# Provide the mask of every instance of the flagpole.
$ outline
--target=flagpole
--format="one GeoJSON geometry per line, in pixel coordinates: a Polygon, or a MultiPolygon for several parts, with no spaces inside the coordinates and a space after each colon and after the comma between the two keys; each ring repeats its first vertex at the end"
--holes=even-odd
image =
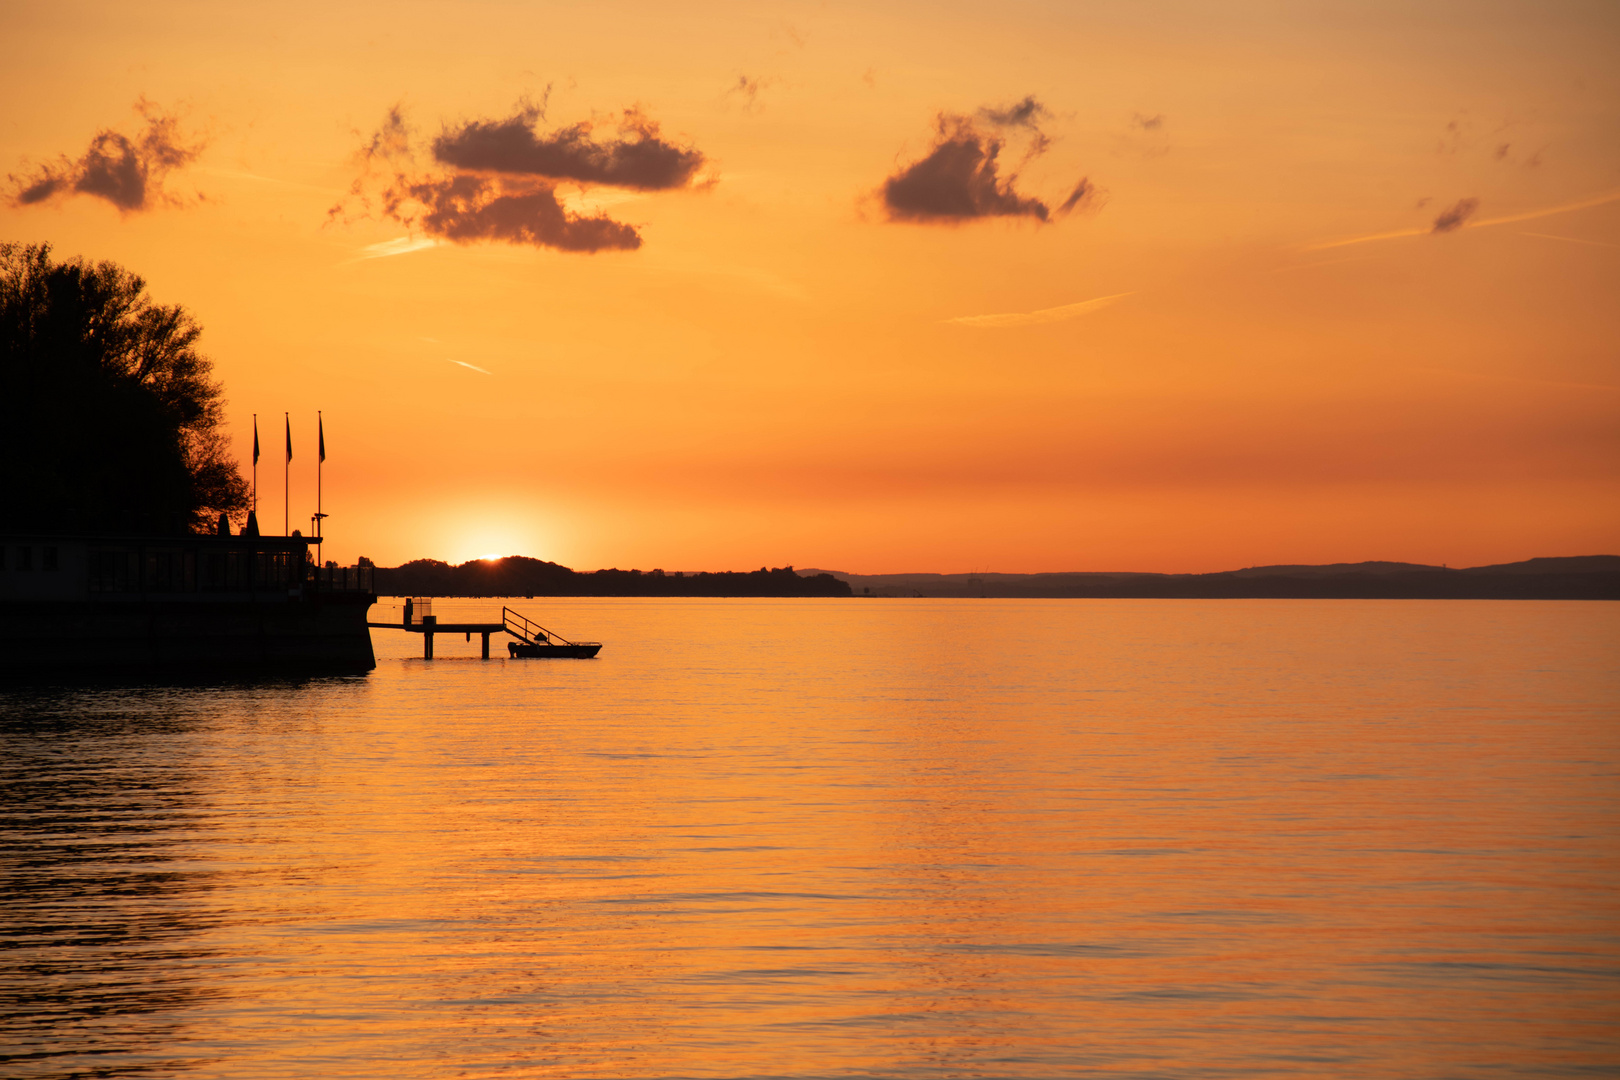
{"type": "Polygon", "coordinates": [[[291,459],[290,414],[284,413],[286,437],[286,451],[284,465],[284,536],[290,535],[290,463],[291,459]]]}
{"type": "Polygon", "coordinates": [[[256,414],[253,414],[253,422],[254,444],[252,459],[253,488],[252,495],[252,510],[256,519],[257,499],[257,465],[259,454],[258,436],[256,422],[256,414]]]}
{"type": "Polygon", "coordinates": [[[317,562],[323,567],[324,512],[322,514],[322,475],[325,454],[324,443],[324,429],[320,411],[318,409],[318,456],[317,479],[317,509],[315,523],[317,541],[317,562]]]}

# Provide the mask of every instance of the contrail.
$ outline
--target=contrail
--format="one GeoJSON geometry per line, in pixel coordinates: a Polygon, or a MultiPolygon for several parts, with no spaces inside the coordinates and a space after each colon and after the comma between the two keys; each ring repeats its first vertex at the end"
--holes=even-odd
{"type": "Polygon", "coordinates": [[[402,237],[369,245],[361,250],[361,259],[369,259],[401,255],[438,246],[440,242],[434,238],[424,236],[420,237],[402,237]]]}
{"type": "Polygon", "coordinates": [[[998,328],[1042,324],[1068,320],[1097,310],[1133,293],[1127,292],[1093,299],[1081,302],[1028,312],[957,317],[945,320],[946,323],[981,328],[998,328]]]}
{"type": "Polygon", "coordinates": [[[1557,240],[1581,245],[1608,248],[1620,248],[1620,244],[1543,233],[1524,231],[1522,235],[1541,238],[1557,240]]]}
{"type": "Polygon", "coordinates": [[[476,365],[457,360],[447,358],[447,361],[465,368],[488,375],[492,375],[492,372],[476,365]]]}
{"type": "MultiPolygon", "coordinates": [[[[1520,222],[1598,206],[1620,200],[1620,189],[1572,203],[1464,223],[1457,231],[1475,228],[1520,222]]],[[[1408,237],[1429,234],[1432,230],[1428,228],[1409,228],[1342,240],[1307,245],[1301,250],[1316,251],[1382,240],[1408,237]]]]}

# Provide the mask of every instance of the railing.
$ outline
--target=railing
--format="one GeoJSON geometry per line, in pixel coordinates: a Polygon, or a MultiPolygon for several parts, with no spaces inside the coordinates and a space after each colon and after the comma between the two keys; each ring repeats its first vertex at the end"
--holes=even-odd
{"type": "Polygon", "coordinates": [[[342,591],[375,592],[375,568],[370,566],[355,566],[351,567],[308,567],[307,585],[318,591],[342,591]]]}
{"type": "Polygon", "coordinates": [[[574,642],[552,632],[509,608],[502,607],[503,623],[508,632],[531,644],[553,643],[567,645],[584,645],[601,644],[596,642],[574,642]]]}

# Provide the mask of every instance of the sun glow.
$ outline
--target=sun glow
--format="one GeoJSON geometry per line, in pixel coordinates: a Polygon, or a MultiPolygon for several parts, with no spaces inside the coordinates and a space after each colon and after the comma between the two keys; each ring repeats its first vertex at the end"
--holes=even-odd
{"type": "Polygon", "coordinates": [[[470,561],[490,563],[515,556],[558,559],[562,553],[557,549],[556,521],[536,505],[524,506],[489,498],[483,498],[460,506],[451,518],[464,524],[465,531],[457,535],[447,530],[438,557],[457,565],[470,561]]]}

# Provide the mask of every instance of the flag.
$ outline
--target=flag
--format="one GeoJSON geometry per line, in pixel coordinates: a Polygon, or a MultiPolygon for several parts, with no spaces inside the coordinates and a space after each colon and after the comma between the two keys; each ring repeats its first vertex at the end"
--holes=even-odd
{"type": "Polygon", "coordinates": [[[293,457],[292,441],[290,431],[290,416],[286,418],[286,461],[290,463],[293,457]]]}
{"type": "Polygon", "coordinates": [[[325,459],[326,455],[324,440],[324,427],[323,422],[318,412],[318,425],[319,461],[323,463],[325,459]]]}
{"type": "Polygon", "coordinates": [[[260,456],[260,447],[255,414],[253,422],[253,441],[252,464],[256,466],[260,456]]]}

